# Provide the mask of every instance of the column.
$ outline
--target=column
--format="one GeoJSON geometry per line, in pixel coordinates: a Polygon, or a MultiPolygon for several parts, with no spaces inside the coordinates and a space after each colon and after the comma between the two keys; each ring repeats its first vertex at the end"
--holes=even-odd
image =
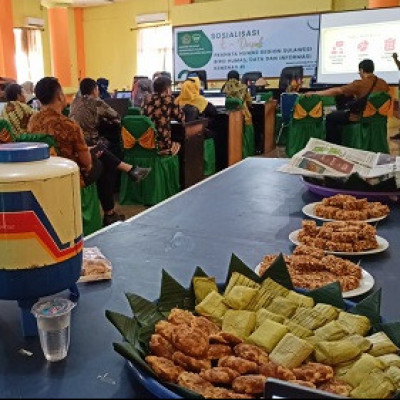
{"type": "Polygon", "coordinates": [[[376,8],[395,7],[400,5],[400,4],[399,0],[369,0],[369,8],[376,8]]]}
{"type": "Polygon", "coordinates": [[[15,45],[13,29],[13,17],[12,0],[0,0],[0,70],[0,76],[12,78],[17,79],[17,72],[15,62],[15,45]]]}
{"type": "Polygon", "coordinates": [[[83,18],[84,12],[83,8],[75,8],[74,11],[75,28],[76,36],[77,61],[78,75],[79,81],[86,77],[85,70],[85,50],[84,37],[83,18]]]}
{"type": "Polygon", "coordinates": [[[70,36],[69,31],[68,8],[49,8],[48,11],[49,29],[50,35],[50,44],[52,64],[52,72],[54,76],[58,78],[63,87],[70,87],[72,83],[71,72],[70,36]]]}

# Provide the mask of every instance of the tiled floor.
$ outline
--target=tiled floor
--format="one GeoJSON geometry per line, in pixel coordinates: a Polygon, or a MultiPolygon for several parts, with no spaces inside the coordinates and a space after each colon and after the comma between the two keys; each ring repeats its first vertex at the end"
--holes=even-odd
{"type": "MultiPolygon", "coordinates": [[[[400,141],[391,141],[389,138],[398,132],[400,128],[400,120],[396,118],[390,118],[388,123],[388,140],[391,154],[400,156],[400,141]]],[[[148,208],[140,205],[122,206],[117,203],[116,210],[119,214],[123,214],[127,219],[140,213],[148,208]]],[[[264,156],[267,157],[276,157],[281,158],[286,157],[284,148],[279,148],[264,156]]]]}

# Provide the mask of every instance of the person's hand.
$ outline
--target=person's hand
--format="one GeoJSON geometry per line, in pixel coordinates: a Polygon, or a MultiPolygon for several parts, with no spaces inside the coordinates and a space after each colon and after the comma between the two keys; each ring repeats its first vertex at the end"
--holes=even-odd
{"type": "Polygon", "coordinates": [[[89,151],[93,152],[91,151],[94,149],[95,149],[94,154],[97,157],[95,158],[100,158],[103,154],[103,150],[96,150],[97,146],[89,146],[89,151]]]}
{"type": "Polygon", "coordinates": [[[171,152],[171,156],[172,154],[173,156],[177,155],[181,147],[180,143],[176,142],[172,142],[171,152]]]}
{"type": "Polygon", "coordinates": [[[395,53],[392,54],[394,55],[392,55],[394,60],[397,61],[398,59],[398,55],[395,51],[395,53]]]}

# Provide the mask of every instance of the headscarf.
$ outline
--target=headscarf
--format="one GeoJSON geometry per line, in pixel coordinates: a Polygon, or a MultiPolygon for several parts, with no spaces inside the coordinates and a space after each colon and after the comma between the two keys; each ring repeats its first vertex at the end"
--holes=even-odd
{"type": "Polygon", "coordinates": [[[34,97],[35,98],[34,90],[34,86],[33,82],[29,81],[26,81],[21,85],[24,90],[24,93],[26,100],[27,103],[31,101],[34,97]]]}
{"type": "Polygon", "coordinates": [[[233,97],[238,98],[244,101],[246,101],[247,91],[248,90],[246,85],[241,83],[238,79],[234,78],[230,78],[225,84],[224,87],[223,92],[226,93],[227,97],[233,97]]]}
{"type": "Polygon", "coordinates": [[[98,80],[97,78],[97,83],[99,90],[99,94],[100,98],[104,100],[105,99],[111,98],[111,96],[109,92],[108,93],[109,80],[108,80],[105,78],[99,78],[98,80]]]}
{"type": "Polygon", "coordinates": [[[209,102],[200,94],[201,83],[200,85],[200,79],[197,77],[191,77],[184,82],[182,86],[180,95],[176,99],[176,104],[179,104],[180,107],[184,107],[186,105],[191,105],[197,108],[201,114],[203,113],[209,102]]]}
{"type": "Polygon", "coordinates": [[[141,107],[143,102],[148,95],[152,93],[152,81],[148,79],[140,79],[140,80],[136,82],[134,92],[133,102],[135,107],[141,107]]]}

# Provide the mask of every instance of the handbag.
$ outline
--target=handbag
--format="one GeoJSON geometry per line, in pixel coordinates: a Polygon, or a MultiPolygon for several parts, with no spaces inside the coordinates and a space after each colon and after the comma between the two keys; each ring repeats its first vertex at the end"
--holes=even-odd
{"type": "Polygon", "coordinates": [[[354,122],[355,121],[360,121],[365,110],[367,105],[368,99],[374,88],[376,84],[378,78],[376,76],[373,83],[373,84],[370,89],[366,95],[360,98],[356,99],[352,101],[348,105],[348,110],[353,117],[354,122]]]}

